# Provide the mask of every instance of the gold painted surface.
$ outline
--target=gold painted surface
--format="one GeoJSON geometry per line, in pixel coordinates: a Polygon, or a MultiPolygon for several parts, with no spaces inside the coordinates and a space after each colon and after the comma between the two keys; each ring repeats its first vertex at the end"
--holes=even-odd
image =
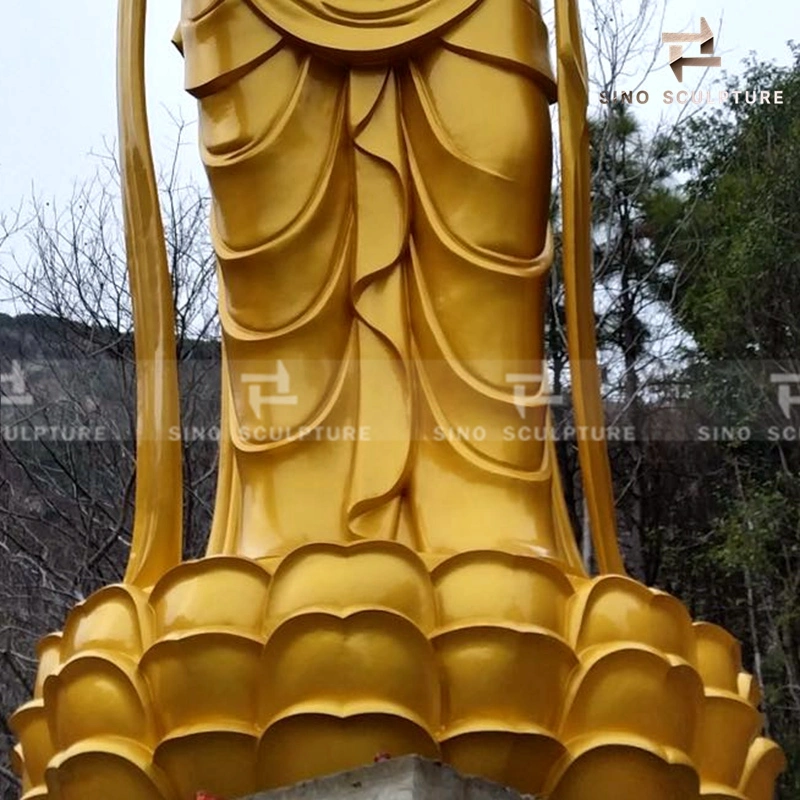
{"type": "Polygon", "coordinates": [[[84,800],[184,800],[200,787],[230,798],[371,762],[376,752],[421,753],[528,792],[562,800],[663,798],[671,800],[707,797],[769,800],[784,757],[775,744],[758,736],[762,720],[752,702],[750,677],[742,672],[738,645],[721,628],[692,622],[684,607],[673,598],[620,576],[569,577],[558,564],[535,556],[484,550],[451,555],[433,569],[408,547],[391,541],[304,545],[283,560],[272,574],[252,560],[220,555],[170,569],[149,594],[129,587],[108,587],[73,610],[62,635],[44,640],[36,697],[10,721],[21,743],[25,798],[84,800]]]}
{"type": "Polygon", "coordinates": [[[165,486],[179,487],[182,483],[182,443],[170,434],[180,427],[174,312],[163,227],[151,151],[144,88],[144,38],[146,3],[135,0],[119,0],[118,115],[120,133],[120,164],[123,176],[123,204],[129,277],[133,306],[137,371],[137,456],[136,509],[131,549],[125,580],[133,585],[151,587],[167,568],[181,561],[182,513],[181,491],[164,491],[165,486]]]}
{"type": "MultiPolygon", "coordinates": [[[[369,31],[405,32],[404,55],[365,67],[360,59],[341,64],[361,46],[361,28],[335,23],[350,38],[335,61],[321,55],[310,32],[325,32],[309,7],[292,4],[303,23],[285,37],[279,5],[229,0],[185,13],[180,31],[189,87],[199,98],[201,151],[213,192],[212,234],[219,260],[228,410],[225,476],[236,488],[212,551],[271,560],[311,540],[395,539],[433,558],[479,546],[548,555],[581,570],[578,558],[554,513],[553,458],[542,440],[548,429],[546,397],[535,380],[520,401],[508,376],[541,374],[544,294],[553,251],[548,225],[551,149],[549,101],[554,96],[543,25],[536,9],[521,0],[484,0],[465,18],[450,14],[449,27],[432,38],[386,20],[377,11],[369,31]],[[294,404],[253,404],[252,376],[276,374],[284,367],[294,404]],[[248,31],[242,50],[221,46],[248,31]],[[305,502],[309,487],[319,487],[313,503],[305,502]],[[199,57],[216,41],[214,59],[199,57]]],[[[418,4],[415,19],[428,20],[428,5],[418,4]]]]}
{"type": "MultiPolygon", "coordinates": [[[[186,800],[201,788],[229,798],[370,762],[377,752],[418,753],[553,800],[769,799],[784,757],[777,745],[760,737],[759,692],[728,633],[692,620],[678,600],[625,578],[617,544],[605,446],[581,442],[581,460],[600,577],[587,576],[577,554],[558,477],[544,385],[533,382],[516,394],[508,376],[542,372],[544,294],[553,252],[548,223],[552,146],[548,105],[558,97],[564,185],[564,266],[578,424],[602,425],[591,304],[585,63],[574,2],[557,2],[558,89],[548,63],[546,33],[535,4],[518,0],[424,0],[416,3],[291,0],[185,0],[177,42],[185,54],[187,88],[198,97],[202,154],[213,193],[212,235],[219,262],[224,377],[219,487],[206,559],[180,564],[179,491],[164,506],[157,489],[179,480],[169,451],[144,448],[139,457],[154,471],[141,483],[130,568],[123,585],[105,588],[72,610],[62,632],[43,640],[34,698],[12,717],[25,800],[186,800]],[[288,381],[278,394],[292,402],[266,403],[258,375],[288,381]],[[523,426],[536,434],[527,438],[505,434],[523,426]],[[483,436],[440,435],[481,428],[483,436]]],[[[177,395],[164,322],[169,283],[157,241],[142,76],[144,1],[121,0],[121,129],[132,279],[144,352],[154,357],[140,379],[141,436],[158,435],[177,395]]]]}

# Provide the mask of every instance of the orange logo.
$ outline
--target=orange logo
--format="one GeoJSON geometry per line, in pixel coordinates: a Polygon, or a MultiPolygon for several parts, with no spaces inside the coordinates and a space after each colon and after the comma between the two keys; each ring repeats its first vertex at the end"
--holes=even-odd
{"type": "Polygon", "coordinates": [[[669,43],[669,59],[671,68],[680,83],[683,79],[683,67],[721,67],[721,57],[713,56],[714,48],[714,35],[705,18],[700,18],[700,33],[662,33],[662,43],[669,43]],[[706,55],[699,57],[685,57],[683,53],[684,49],[681,45],[685,43],[699,43],[701,53],[706,55]]]}

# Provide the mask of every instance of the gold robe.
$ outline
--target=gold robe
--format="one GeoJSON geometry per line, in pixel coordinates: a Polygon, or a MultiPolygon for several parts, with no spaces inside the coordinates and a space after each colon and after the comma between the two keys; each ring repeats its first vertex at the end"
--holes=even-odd
{"type": "Polygon", "coordinates": [[[225,369],[222,460],[216,519],[209,550],[269,560],[307,542],[364,538],[396,539],[429,556],[486,548],[545,555],[576,564],[548,436],[547,398],[542,385],[544,301],[552,250],[548,226],[552,149],[549,104],[556,97],[545,28],[536,4],[525,0],[421,0],[417,2],[353,0],[185,0],[180,33],[189,91],[199,99],[201,151],[213,193],[212,233],[219,266],[225,369]]]}

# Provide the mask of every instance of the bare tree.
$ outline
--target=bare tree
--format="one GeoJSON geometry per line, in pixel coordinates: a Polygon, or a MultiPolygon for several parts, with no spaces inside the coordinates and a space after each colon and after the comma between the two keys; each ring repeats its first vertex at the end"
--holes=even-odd
{"type": "MultiPolygon", "coordinates": [[[[127,280],[116,161],[107,155],[96,178],[76,189],[66,205],[34,199],[26,219],[22,211],[0,223],[1,296],[17,316],[0,316],[0,372],[20,371],[25,391],[4,396],[0,447],[0,604],[5,612],[0,631],[0,694],[2,705],[0,797],[10,800],[19,794],[6,758],[12,742],[6,716],[31,695],[37,642],[46,633],[61,629],[68,609],[96,589],[121,578],[130,544],[135,466],[135,372],[131,301],[127,280]]],[[[210,525],[216,468],[219,364],[213,253],[207,237],[208,197],[196,183],[184,180],[178,165],[179,144],[174,159],[160,177],[175,308],[184,424],[184,465],[185,540],[188,557],[200,553],[210,525]]]]}

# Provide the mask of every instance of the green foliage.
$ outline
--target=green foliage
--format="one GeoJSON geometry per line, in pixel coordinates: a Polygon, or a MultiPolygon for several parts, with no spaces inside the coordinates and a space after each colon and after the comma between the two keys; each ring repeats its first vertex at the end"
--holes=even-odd
{"type": "Polygon", "coordinates": [[[590,121],[593,178],[592,189],[596,280],[606,289],[607,307],[602,315],[599,336],[601,346],[611,345],[624,355],[627,370],[633,369],[646,353],[653,321],[652,305],[667,297],[668,278],[661,232],[671,228],[683,212],[684,204],[672,179],[679,154],[676,140],[666,135],[651,136],[641,126],[628,105],[621,103],[610,103],[605,113],[590,121]]]}
{"type": "Polygon", "coordinates": [[[783,103],[767,105],[730,104],[727,116],[718,111],[690,119],[682,132],[680,166],[692,176],[685,188],[687,201],[692,209],[688,230],[675,243],[672,255],[683,267],[675,309],[682,323],[707,355],[725,358],[792,358],[800,343],[800,224],[800,46],[792,45],[794,64],[786,68],[751,60],[742,76],[729,82],[730,87],[765,87],[783,92],[783,103]]]}
{"type": "MultiPolygon", "coordinates": [[[[764,105],[730,104],[726,114],[718,110],[690,119],[680,134],[678,167],[689,177],[682,191],[687,221],[669,242],[669,256],[678,277],[671,309],[698,348],[685,375],[691,399],[717,425],[744,425],[758,432],[774,416],[784,425],[800,426],[797,420],[787,421],[778,410],[774,388],[765,393],[771,371],[800,372],[800,178],[800,46],[790,45],[794,61],[788,68],[751,59],[742,75],[728,80],[729,88],[765,89],[783,92],[783,104],[764,105]]],[[[790,765],[781,787],[781,798],[800,797],[800,455],[800,444],[755,436],[754,441],[715,445],[718,468],[708,473],[705,484],[711,516],[706,523],[693,528],[702,544],[677,581],[695,607],[711,613],[743,641],[747,667],[756,669],[764,685],[769,732],[786,750],[790,765]]],[[[681,567],[668,561],[665,573],[681,567]]]]}

